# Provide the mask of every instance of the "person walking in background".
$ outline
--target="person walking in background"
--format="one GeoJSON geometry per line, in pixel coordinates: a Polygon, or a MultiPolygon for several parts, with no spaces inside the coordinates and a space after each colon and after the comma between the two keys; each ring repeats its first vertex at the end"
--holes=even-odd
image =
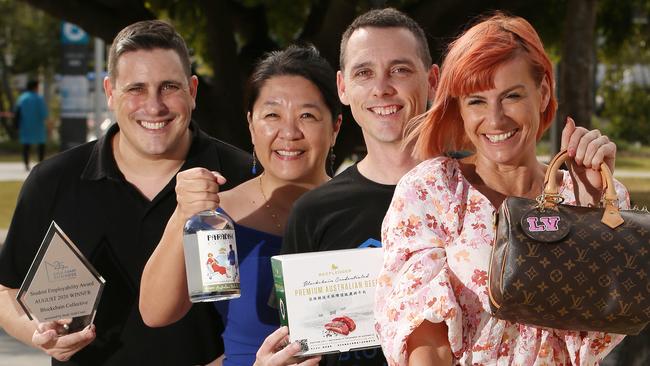
{"type": "Polygon", "coordinates": [[[19,133],[19,140],[23,147],[22,152],[25,169],[29,172],[29,158],[31,145],[37,145],[39,162],[44,160],[46,136],[46,127],[45,122],[48,115],[47,107],[43,97],[37,93],[39,82],[36,80],[30,80],[27,84],[27,88],[19,97],[14,111],[15,119],[19,133]]]}

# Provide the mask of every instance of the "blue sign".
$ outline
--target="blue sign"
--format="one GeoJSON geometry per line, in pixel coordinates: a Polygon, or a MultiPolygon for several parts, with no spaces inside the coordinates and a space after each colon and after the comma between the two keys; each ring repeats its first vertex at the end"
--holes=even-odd
{"type": "Polygon", "coordinates": [[[84,30],[77,26],[71,23],[66,22],[62,22],[61,27],[61,40],[63,44],[80,44],[84,45],[89,43],[89,36],[84,30]]]}

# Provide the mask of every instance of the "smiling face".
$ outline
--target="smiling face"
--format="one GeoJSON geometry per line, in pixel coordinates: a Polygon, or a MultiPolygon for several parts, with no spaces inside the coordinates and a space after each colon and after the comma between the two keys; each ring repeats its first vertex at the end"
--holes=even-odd
{"type": "Polygon", "coordinates": [[[362,129],[367,144],[400,143],[405,125],[413,117],[425,112],[427,100],[432,92],[429,82],[430,70],[426,68],[418,54],[418,44],[416,38],[407,28],[383,28],[367,27],[356,29],[347,42],[344,71],[338,71],[337,78],[339,97],[343,103],[350,106],[353,116],[362,129]]]}
{"type": "Polygon", "coordinates": [[[540,126],[540,115],[547,107],[550,97],[550,89],[546,78],[538,85],[533,78],[529,63],[524,56],[519,56],[497,68],[494,77],[494,89],[473,93],[459,98],[460,111],[464,124],[465,132],[475,147],[477,158],[483,158],[498,164],[516,165],[521,162],[535,156],[536,135],[540,126]]]}
{"type": "Polygon", "coordinates": [[[320,183],[326,178],[325,163],[330,147],[333,146],[340,126],[340,117],[335,123],[332,119],[332,113],[327,107],[319,90],[312,82],[300,76],[274,76],[264,83],[254,104],[252,113],[248,115],[249,127],[256,154],[267,175],[284,180],[305,183],[320,183]]]}
{"type": "Polygon", "coordinates": [[[180,58],[175,51],[162,49],[132,51],[122,54],[116,64],[117,75],[113,81],[107,78],[103,81],[109,107],[115,114],[120,130],[118,136],[121,148],[128,153],[132,153],[144,158],[183,158],[190,144],[190,133],[188,127],[195,102],[198,81],[195,76],[189,77],[184,72],[180,58]]]}

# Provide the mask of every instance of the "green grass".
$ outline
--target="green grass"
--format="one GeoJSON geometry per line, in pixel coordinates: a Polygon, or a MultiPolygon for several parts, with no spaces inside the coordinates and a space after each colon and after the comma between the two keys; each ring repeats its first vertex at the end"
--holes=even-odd
{"type": "Polygon", "coordinates": [[[22,185],[22,182],[0,182],[0,228],[8,228],[14,211],[18,194],[20,189],[22,185]]]}
{"type": "Polygon", "coordinates": [[[650,171],[650,158],[646,157],[636,157],[620,156],[616,158],[616,169],[621,169],[635,171],[650,171]]]}
{"type": "Polygon", "coordinates": [[[650,179],[634,178],[620,178],[619,180],[627,187],[630,194],[630,200],[632,204],[641,207],[645,206],[650,208],[650,179]]]}
{"type": "MultiPolygon", "coordinates": [[[[18,162],[22,161],[22,145],[16,141],[0,141],[0,162],[18,162]]],[[[46,145],[46,157],[51,156],[59,152],[59,145],[48,141],[46,145]]],[[[32,146],[31,151],[31,156],[34,160],[37,155],[37,148],[34,146],[32,146]]]]}
{"type": "MultiPolygon", "coordinates": [[[[0,182],[0,228],[8,228],[15,207],[16,201],[22,182],[0,182]]],[[[630,149],[635,151],[621,151],[617,157],[616,168],[622,170],[650,171],[650,148],[642,147],[644,148],[630,149]]],[[[641,207],[644,206],[650,207],[650,179],[628,178],[620,178],[620,181],[629,189],[632,203],[641,207]]],[[[0,161],[21,161],[19,149],[19,146],[2,143],[0,146],[0,161]]],[[[48,155],[55,152],[55,148],[48,147],[48,155]]]]}
{"type": "Polygon", "coordinates": [[[650,192],[650,179],[638,178],[616,178],[619,180],[627,187],[629,191],[634,192],[650,192]]]}
{"type": "MultiPolygon", "coordinates": [[[[10,221],[14,211],[17,197],[23,182],[0,182],[0,228],[5,229],[9,227],[10,221]]],[[[628,178],[621,178],[620,181],[627,187],[630,192],[631,202],[641,207],[645,206],[650,208],[650,179],[628,178]]]]}
{"type": "Polygon", "coordinates": [[[635,205],[641,208],[643,207],[650,208],[650,192],[645,191],[647,192],[633,192],[630,194],[630,198],[632,205],[635,205]]]}
{"type": "MultiPolygon", "coordinates": [[[[616,168],[634,171],[650,171],[650,146],[636,146],[632,144],[618,144],[618,149],[616,161],[616,168]]],[[[550,152],[550,147],[548,141],[541,140],[537,146],[537,155],[548,155],[550,152]]]]}
{"type": "MultiPolygon", "coordinates": [[[[22,156],[21,158],[20,154],[6,153],[0,153],[0,162],[18,162],[22,161],[22,156]]],[[[34,155],[32,152],[32,156],[34,155]]]]}

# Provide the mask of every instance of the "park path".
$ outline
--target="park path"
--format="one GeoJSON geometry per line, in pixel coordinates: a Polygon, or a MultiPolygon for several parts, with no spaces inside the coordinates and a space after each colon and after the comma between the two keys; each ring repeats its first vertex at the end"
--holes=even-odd
{"type": "Polygon", "coordinates": [[[23,181],[27,177],[28,173],[25,169],[23,163],[19,162],[0,162],[0,181],[23,181]]]}
{"type": "Polygon", "coordinates": [[[50,357],[39,351],[23,344],[6,334],[2,328],[0,328],[0,366],[46,366],[51,364],[50,357]]]}
{"type": "MultiPolygon", "coordinates": [[[[6,334],[2,328],[0,328],[0,366],[45,366],[51,364],[50,357],[39,351],[25,345],[6,334]]],[[[0,181],[23,181],[27,176],[28,172],[26,172],[23,164],[19,162],[13,163],[2,162],[0,165],[0,181]]],[[[7,228],[0,228],[0,250],[6,236],[7,228]]]]}

